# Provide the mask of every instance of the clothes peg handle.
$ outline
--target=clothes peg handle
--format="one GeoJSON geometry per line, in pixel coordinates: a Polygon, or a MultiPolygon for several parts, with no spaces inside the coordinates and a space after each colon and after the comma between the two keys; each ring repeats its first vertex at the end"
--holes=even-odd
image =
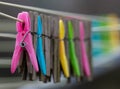
{"type": "Polygon", "coordinates": [[[68,77],[70,76],[69,71],[68,61],[66,56],[65,49],[64,41],[65,33],[64,23],[62,19],[60,19],[59,22],[59,54],[60,62],[62,66],[62,67],[65,77],[69,78],[68,77]]]}
{"type": "Polygon", "coordinates": [[[68,34],[69,42],[68,40],[69,44],[69,54],[70,58],[69,58],[73,69],[74,73],[77,77],[80,76],[80,71],[77,57],[76,55],[74,41],[73,42],[74,34],[74,30],[72,22],[69,20],[68,23],[68,34]]]}
{"type": "Polygon", "coordinates": [[[84,60],[82,60],[85,71],[85,72],[87,76],[90,76],[90,71],[88,59],[86,52],[86,48],[84,42],[81,41],[80,43],[81,43],[82,56],[82,59],[84,60]]]}
{"type": "Polygon", "coordinates": [[[37,53],[37,54],[38,59],[39,57],[38,62],[40,66],[40,68],[43,74],[46,75],[46,68],[45,59],[43,51],[41,51],[42,49],[42,39],[38,37],[37,40],[37,51],[36,49],[37,53]]]}
{"type": "Polygon", "coordinates": [[[69,73],[68,63],[67,58],[65,54],[65,50],[64,41],[62,39],[59,43],[59,54],[60,60],[64,74],[66,75],[64,76],[68,78],[70,76],[69,73]]]}
{"type": "Polygon", "coordinates": [[[83,22],[81,22],[79,23],[80,29],[80,43],[82,55],[82,62],[84,70],[85,73],[87,77],[90,77],[91,75],[89,61],[87,55],[86,48],[84,40],[84,29],[83,22]]]}
{"type": "Polygon", "coordinates": [[[75,48],[73,40],[69,40],[69,52],[71,63],[73,67],[73,71],[74,71],[76,76],[80,76],[80,71],[79,67],[78,60],[75,53],[75,48]]]}
{"type": "Polygon", "coordinates": [[[46,68],[45,57],[43,52],[43,48],[42,39],[40,36],[42,33],[42,23],[41,18],[42,17],[38,16],[38,28],[37,33],[39,36],[37,38],[37,47],[36,51],[38,60],[38,62],[40,66],[39,66],[43,74],[46,75],[46,68]]]}

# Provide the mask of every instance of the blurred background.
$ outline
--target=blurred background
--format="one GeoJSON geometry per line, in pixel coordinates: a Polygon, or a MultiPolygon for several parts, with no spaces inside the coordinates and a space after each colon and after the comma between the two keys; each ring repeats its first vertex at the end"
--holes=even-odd
{"type": "MultiPolygon", "coordinates": [[[[80,89],[78,88],[85,89],[120,89],[120,65],[119,67],[120,59],[120,54],[119,56],[120,50],[119,45],[120,37],[118,33],[120,33],[119,31],[113,32],[105,31],[107,32],[92,32],[91,41],[92,39],[92,47],[93,65],[94,79],[92,82],[88,82],[79,84],[76,83],[72,84],[66,84],[65,80],[63,78],[61,83],[55,84],[52,83],[44,84],[40,82],[36,81],[32,82],[28,81],[23,81],[19,78],[17,73],[13,75],[11,75],[10,70],[10,64],[12,55],[14,48],[15,39],[10,38],[6,38],[0,37],[0,89],[28,89],[49,89],[47,88],[56,89],[80,89]],[[28,88],[23,88],[26,87],[28,88]]],[[[42,0],[0,0],[1,1],[3,1],[13,3],[38,7],[53,10],[69,12],[76,13],[91,15],[104,16],[106,17],[114,14],[115,20],[116,18],[116,23],[112,23],[113,21],[106,23],[100,23],[98,20],[97,22],[93,21],[91,29],[93,29],[97,27],[106,26],[110,26],[111,24],[115,24],[119,25],[120,7],[120,1],[118,0],[91,0],[42,0]]],[[[15,21],[13,21],[4,17],[0,16],[0,33],[9,33],[16,34],[15,21]]],[[[0,12],[4,12],[5,13],[16,17],[18,13],[24,10],[25,9],[21,9],[2,5],[0,5],[0,12]]]]}

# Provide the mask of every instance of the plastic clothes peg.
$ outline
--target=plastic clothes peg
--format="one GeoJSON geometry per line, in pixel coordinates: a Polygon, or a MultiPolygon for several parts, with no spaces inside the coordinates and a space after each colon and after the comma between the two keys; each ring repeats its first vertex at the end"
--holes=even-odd
{"type": "Polygon", "coordinates": [[[38,61],[39,67],[44,75],[46,75],[46,68],[45,57],[43,51],[42,40],[42,36],[41,38],[42,34],[42,23],[41,18],[42,17],[38,16],[38,24],[37,35],[38,35],[37,39],[37,43],[36,52],[38,61]]]}
{"type": "MultiPolygon", "coordinates": [[[[91,39],[93,44],[92,48],[93,46],[92,52],[92,56],[95,56],[93,57],[100,55],[102,52],[102,48],[95,45],[97,44],[101,44],[102,43],[101,40],[101,33],[99,32],[94,32],[92,31],[91,39]]],[[[92,24],[92,28],[91,29],[95,27],[99,27],[100,26],[100,22],[98,21],[94,21],[93,19],[92,24]]]]}
{"type": "Polygon", "coordinates": [[[80,72],[78,59],[76,55],[75,47],[73,39],[74,39],[74,35],[73,26],[71,21],[68,21],[68,32],[69,46],[69,56],[71,57],[69,57],[71,64],[73,68],[73,70],[76,76],[80,76],[80,72]]]}
{"type": "Polygon", "coordinates": [[[86,76],[90,78],[91,75],[89,62],[87,54],[85,45],[84,40],[85,39],[84,36],[84,27],[83,22],[79,22],[79,26],[80,34],[80,43],[82,55],[81,54],[82,58],[82,63],[83,69],[85,73],[86,76]]]}
{"type": "Polygon", "coordinates": [[[29,56],[31,62],[33,66],[37,73],[39,71],[38,66],[38,65],[35,52],[33,47],[32,40],[32,35],[30,33],[30,20],[29,13],[27,12],[23,12],[18,14],[18,19],[20,19],[24,21],[24,23],[18,22],[16,24],[17,32],[18,32],[16,36],[15,50],[14,51],[11,63],[11,73],[14,73],[18,65],[19,60],[21,55],[21,52],[24,50],[26,50],[29,56]]]}
{"type": "Polygon", "coordinates": [[[59,56],[60,62],[62,66],[63,72],[66,78],[67,77],[68,78],[70,76],[69,71],[68,63],[65,51],[65,47],[64,42],[65,33],[64,24],[62,20],[60,18],[59,23],[59,41],[60,39],[59,44],[59,56]]]}
{"type": "MultiPolygon", "coordinates": [[[[103,32],[99,32],[99,33],[101,37],[100,41],[101,43],[102,44],[100,49],[102,50],[102,54],[105,54],[110,51],[111,46],[110,45],[106,45],[106,44],[110,44],[110,32],[109,31],[105,31],[103,32]]],[[[99,26],[108,26],[108,22],[99,22],[99,26]]]]}
{"type": "Polygon", "coordinates": [[[117,47],[119,47],[120,40],[119,39],[120,36],[118,35],[120,34],[117,28],[117,27],[119,24],[119,20],[116,14],[109,14],[108,17],[109,19],[110,17],[111,21],[108,21],[108,26],[112,26],[114,27],[109,29],[113,31],[111,31],[109,32],[110,36],[110,42],[111,46],[113,49],[117,47]]]}

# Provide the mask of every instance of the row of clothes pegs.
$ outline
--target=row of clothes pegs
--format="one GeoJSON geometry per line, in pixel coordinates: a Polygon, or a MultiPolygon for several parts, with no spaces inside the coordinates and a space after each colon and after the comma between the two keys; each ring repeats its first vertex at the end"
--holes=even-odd
{"type": "Polygon", "coordinates": [[[15,73],[15,72],[18,66],[18,72],[23,75],[23,80],[26,80],[28,75],[30,80],[35,80],[38,76],[40,81],[47,82],[51,81],[51,78],[53,78],[54,82],[60,82],[61,77],[62,73],[66,79],[67,78],[69,82],[72,78],[76,78],[76,81],[80,82],[82,80],[91,80],[92,76],[91,51],[91,43],[90,39],[91,31],[90,26],[91,28],[91,24],[90,22],[80,21],[75,19],[71,19],[66,17],[62,17],[45,14],[38,14],[40,13],[29,11],[31,12],[23,12],[19,13],[17,18],[22,20],[24,22],[16,22],[16,31],[17,31],[15,47],[11,63],[11,73],[15,73]]]}
{"type": "Polygon", "coordinates": [[[93,46],[92,51],[92,55],[93,57],[97,57],[102,54],[108,54],[114,50],[119,49],[120,39],[119,41],[120,34],[119,27],[118,29],[119,23],[119,19],[117,15],[115,14],[109,14],[104,16],[108,18],[111,20],[104,22],[96,21],[92,21],[92,28],[97,27],[109,27],[107,28],[103,28],[100,30],[105,29],[106,29],[106,31],[96,32],[92,32],[91,38],[92,40],[92,48],[93,46]]]}

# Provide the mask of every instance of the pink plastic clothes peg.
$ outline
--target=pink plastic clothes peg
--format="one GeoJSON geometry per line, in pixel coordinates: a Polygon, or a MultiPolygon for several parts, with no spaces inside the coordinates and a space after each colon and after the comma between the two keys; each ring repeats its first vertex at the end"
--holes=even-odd
{"type": "Polygon", "coordinates": [[[16,22],[16,28],[17,32],[16,39],[15,48],[12,59],[11,64],[11,73],[14,73],[15,72],[18,65],[21,54],[23,50],[26,50],[27,51],[31,62],[36,72],[37,72],[39,71],[38,66],[37,60],[34,48],[33,47],[32,40],[32,36],[30,32],[30,17],[28,12],[22,12],[18,14],[18,19],[20,19],[24,21],[24,23],[18,22],[16,22]]]}
{"type": "Polygon", "coordinates": [[[82,59],[82,63],[83,69],[85,73],[86,76],[89,77],[91,76],[91,74],[89,62],[86,50],[85,42],[84,41],[85,37],[84,32],[84,26],[83,22],[79,22],[80,38],[80,43],[82,55],[81,54],[82,59]]]}

